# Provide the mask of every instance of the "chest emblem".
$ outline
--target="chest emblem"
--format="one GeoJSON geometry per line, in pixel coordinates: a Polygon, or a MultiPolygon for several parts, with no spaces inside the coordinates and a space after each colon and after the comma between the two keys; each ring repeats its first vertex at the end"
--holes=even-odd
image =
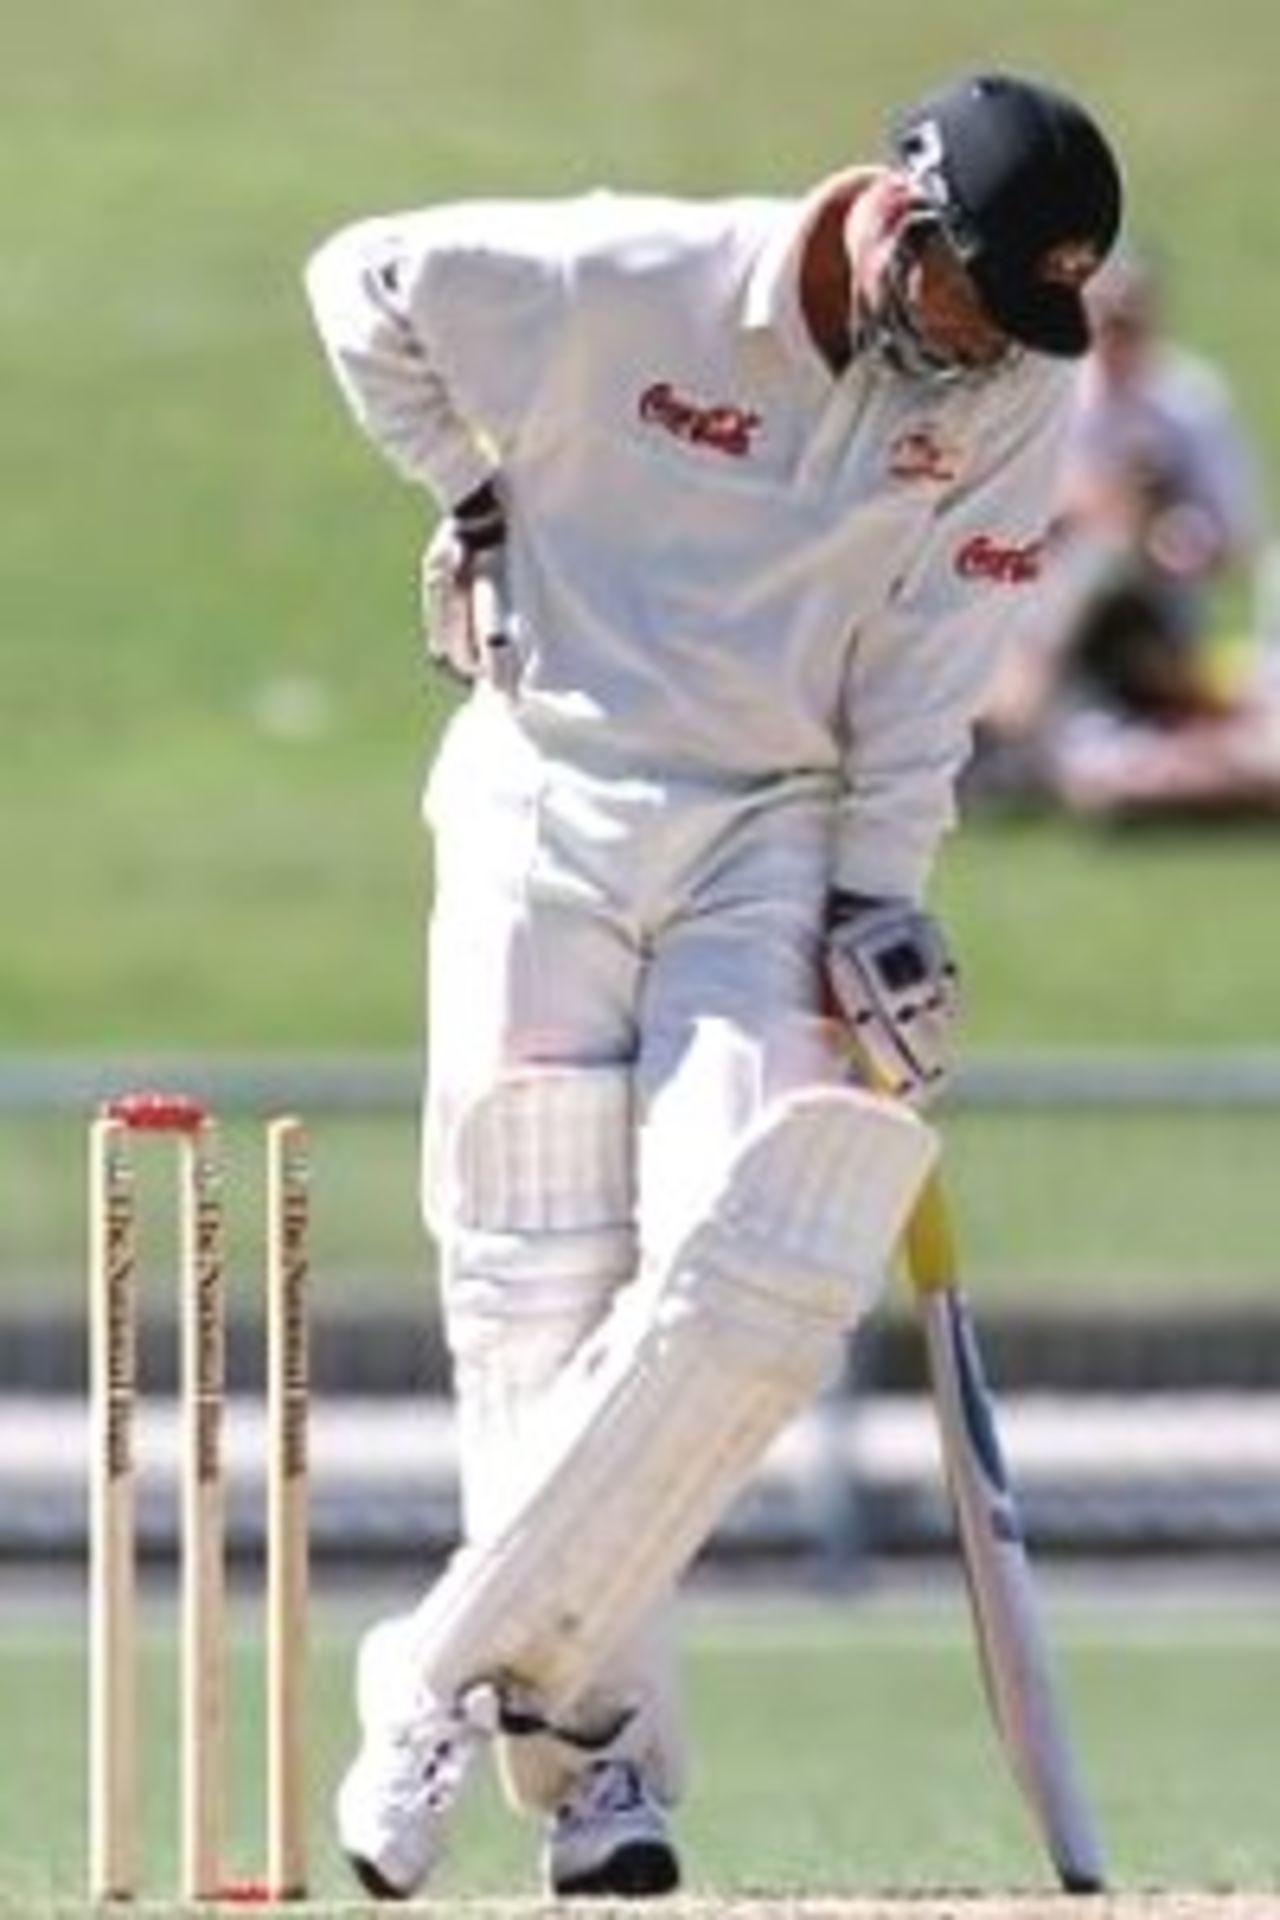
{"type": "Polygon", "coordinates": [[[947,485],[955,480],[959,472],[960,457],[956,449],[945,444],[932,425],[926,423],[903,430],[889,442],[887,466],[890,478],[902,481],[921,481],[947,485]]]}
{"type": "Polygon", "coordinates": [[[732,458],[741,459],[751,456],[753,437],[764,423],[758,413],[731,403],[701,404],[679,394],[669,382],[662,381],[649,385],[640,396],[637,409],[640,420],[647,425],[655,425],[673,437],[689,445],[706,448],[732,458]]]}

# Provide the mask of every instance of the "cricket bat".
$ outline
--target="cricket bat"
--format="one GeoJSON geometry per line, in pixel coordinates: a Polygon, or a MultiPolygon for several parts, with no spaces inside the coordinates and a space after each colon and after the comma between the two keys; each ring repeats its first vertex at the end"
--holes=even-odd
{"type": "Polygon", "coordinates": [[[1080,1780],[1053,1672],[1016,1504],[1001,1454],[991,1392],[986,1382],[975,1327],[959,1283],[955,1241],[941,1178],[935,1169],[919,1195],[905,1234],[906,1263],[923,1327],[946,1473],[956,1518],[982,1671],[991,1712],[1016,1780],[1028,1802],[1064,1891],[1095,1894],[1105,1887],[1105,1870],[1099,1840],[1080,1780]]]}

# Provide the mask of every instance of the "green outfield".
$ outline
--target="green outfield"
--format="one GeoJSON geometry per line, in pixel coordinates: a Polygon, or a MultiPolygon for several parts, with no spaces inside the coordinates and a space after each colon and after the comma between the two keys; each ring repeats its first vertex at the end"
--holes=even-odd
{"type": "MultiPolygon", "coordinates": [[[[1275,1299],[1277,1219],[1273,1169],[1280,1163],[1280,1113],[1208,1114],[967,1114],[948,1122],[950,1178],[969,1282],[980,1304],[1041,1301],[1084,1308],[1263,1305],[1275,1299]]],[[[407,1308],[428,1300],[433,1265],[416,1212],[416,1128],[413,1114],[376,1117],[311,1116],[314,1170],[314,1302],[320,1315],[407,1308]]],[[[0,1118],[0,1306],[35,1315],[79,1304],[86,1237],[86,1130],[81,1116],[0,1118]]],[[[238,1121],[227,1128],[231,1286],[241,1310],[258,1306],[263,1195],[260,1128],[238,1121]]],[[[152,1304],[162,1311],[172,1303],[176,1228],[169,1156],[159,1149],[142,1159],[144,1266],[152,1304]]]]}
{"type": "MultiPolygon", "coordinates": [[[[786,1895],[1045,1888],[1050,1882],[988,1730],[961,1601],[949,1592],[935,1598],[828,1603],[699,1600],[690,1607],[689,1668],[697,1768],[683,1829],[693,1893],[786,1895]]],[[[1055,1602],[1051,1616],[1076,1730],[1119,1888],[1280,1888],[1280,1780],[1273,1762],[1280,1701],[1280,1629],[1273,1609],[1225,1600],[1206,1606],[1131,1598],[1115,1608],[1102,1597],[1055,1602]]],[[[0,1910],[31,1914],[79,1894],[84,1874],[83,1656],[76,1617],[61,1618],[58,1605],[27,1611],[8,1604],[0,1644],[0,1700],[4,1701],[8,1790],[0,1801],[0,1910]]],[[[366,1609],[337,1603],[321,1607],[312,1641],[311,1750],[314,1892],[339,1897],[347,1884],[328,1829],[327,1799],[350,1738],[347,1655],[366,1609]]],[[[172,1654],[163,1608],[152,1618],[146,1695],[148,1896],[161,1897],[174,1876],[175,1778],[172,1654]]],[[[442,1895],[533,1895],[536,1834],[509,1819],[487,1787],[466,1810],[442,1895]]],[[[256,1623],[242,1618],[235,1646],[230,1872],[251,1876],[260,1869],[262,1808],[257,1723],[256,1623]]]]}
{"type": "MultiPolygon", "coordinates": [[[[298,284],[309,246],[355,213],[446,195],[567,191],[603,181],[692,191],[795,186],[878,145],[887,106],[960,64],[999,61],[1056,74],[1094,99],[1128,154],[1135,220],[1170,256],[1183,331],[1232,366],[1267,459],[1280,440],[1276,199],[1280,130],[1270,88],[1277,32],[1270,0],[1079,0],[1050,11],[994,0],[946,11],[925,0],[877,10],[818,0],[783,9],[755,0],[552,0],[534,9],[515,0],[365,0],[218,0],[214,6],[75,0],[71,8],[9,10],[0,92],[11,164],[0,179],[6,258],[0,320],[7,411],[0,453],[0,574],[6,586],[0,689],[0,1046],[118,1052],[141,1047],[303,1049],[412,1044],[419,1029],[418,930],[427,890],[415,813],[417,781],[445,702],[419,689],[411,582],[423,510],[355,439],[322,372],[298,284]]],[[[1251,1044],[1266,1037],[1280,910],[1265,836],[1113,843],[1045,826],[974,832],[946,863],[941,886],[971,978],[973,1044],[1251,1044]]]]}

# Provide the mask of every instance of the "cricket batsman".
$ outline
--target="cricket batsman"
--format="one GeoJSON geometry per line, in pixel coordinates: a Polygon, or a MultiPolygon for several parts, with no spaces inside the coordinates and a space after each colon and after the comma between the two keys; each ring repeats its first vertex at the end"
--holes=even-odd
{"type": "Polygon", "coordinates": [[[443,1309],[456,1380],[465,1539],[434,1586],[363,1639],[356,1673],[361,1742],[336,1798],[340,1843],[369,1893],[405,1898],[429,1879],[473,1761],[495,1744],[511,1801],[541,1821],[545,1884],[552,1895],[650,1896],[680,1881],[673,1829],[687,1758],[670,1624],[673,1587],[776,1435],[828,1382],[881,1280],[935,1147],[919,1108],[944,1080],[957,998],[955,969],[925,890],[1001,642],[1039,587],[1073,361],[1088,342],[1082,292],[1118,233],[1122,188],[1111,148],[1088,111],[1054,87],[998,72],[962,76],[894,117],[884,160],[843,170],[803,197],[689,201],[598,192],[560,201],[456,204],[368,219],[336,234],[309,261],[308,296],[333,373],[357,422],[441,517],[424,559],[428,651],[473,687],[449,725],[427,787],[437,883],[430,937],[423,1205],[440,1250],[443,1309]],[[855,1085],[846,1065],[851,1029],[893,1099],[855,1085]]]}

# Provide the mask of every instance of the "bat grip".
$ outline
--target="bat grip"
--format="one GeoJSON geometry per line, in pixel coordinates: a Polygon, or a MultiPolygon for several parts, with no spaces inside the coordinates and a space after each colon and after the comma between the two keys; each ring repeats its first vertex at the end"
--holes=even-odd
{"type": "MultiPolygon", "coordinates": [[[[913,1289],[919,1297],[956,1289],[959,1270],[955,1237],[940,1168],[934,1166],[917,1195],[903,1235],[908,1275],[913,1289]]],[[[852,1032],[849,1037],[850,1057],[869,1089],[885,1098],[896,1098],[876,1064],[852,1032]]]]}
{"type": "Polygon", "coordinates": [[[917,1294],[927,1295],[955,1289],[958,1277],[958,1262],[951,1216],[940,1170],[936,1167],[929,1175],[917,1196],[905,1229],[905,1247],[909,1277],[917,1294]]]}

